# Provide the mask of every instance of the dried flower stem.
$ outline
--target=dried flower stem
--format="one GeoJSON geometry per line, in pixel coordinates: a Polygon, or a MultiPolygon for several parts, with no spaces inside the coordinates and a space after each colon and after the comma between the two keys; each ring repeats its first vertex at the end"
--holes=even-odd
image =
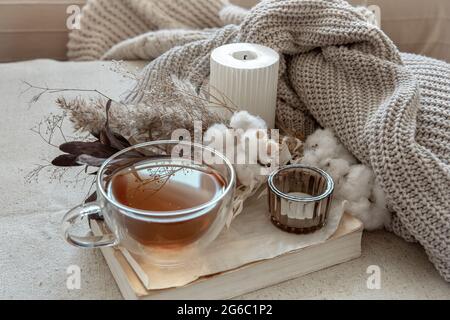
{"type": "Polygon", "coordinates": [[[38,86],[32,84],[26,81],[22,81],[22,82],[29,87],[21,93],[23,94],[33,89],[40,90],[42,91],[37,94],[31,99],[30,104],[38,102],[40,99],[44,94],[54,94],[66,92],[72,92],[95,93],[109,100],[114,100],[107,96],[107,95],[96,89],[90,89],[68,88],[54,88],[38,86]]]}

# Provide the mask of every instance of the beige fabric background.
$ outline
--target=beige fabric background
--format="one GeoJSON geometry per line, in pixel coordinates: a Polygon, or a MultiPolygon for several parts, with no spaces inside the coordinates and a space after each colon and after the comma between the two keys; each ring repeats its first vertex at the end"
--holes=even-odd
{"type": "MultiPolygon", "coordinates": [[[[99,251],[84,251],[69,246],[60,238],[59,225],[63,214],[71,207],[79,203],[86,192],[56,182],[50,183],[44,176],[39,183],[24,184],[24,176],[39,159],[49,159],[59,153],[42,142],[30,129],[51,112],[58,112],[54,104],[54,97],[46,96],[37,104],[30,108],[28,104],[32,93],[20,94],[24,87],[20,80],[26,80],[39,85],[96,88],[116,98],[119,94],[131,85],[109,70],[110,63],[97,62],[79,63],[37,60],[23,63],[0,64],[0,109],[1,147],[0,160],[1,166],[0,203],[2,207],[0,214],[0,299],[12,298],[17,299],[116,299],[122,297],[99,251]],[[81,290],[71,290],[66,289],[67,268],[71,265],[78,265],[81,269],[81,290]]],[[[243,296],[247,299],[331,299],[342,298],[381,299],[450,299],[450,288],[431,265],[421,247],[415,244],[410,244],[391,234],[380,231],[373,233],[365,233],[363,241],[363,255],[361,259],[243,296]],[[379,265],[382,271],[382,290],[368,290],[366,286],[367,277],[366,270],[369,265],[379,265]]],[[[444,34],[449,28],[449,0],[379,0],[386,6],[417,2],[422,7],[411,8],[415,12],[404,11],[403,20],[386,14],[383,26],[389,34],[392,25],[409,25],[397,34],[390,34],[403,50],[408,46],[416,47],[429,37],[426,32],[433,30],[435,42],[443,45],[428,44],[422,49],[437,55],[450,55],[448,36],[444,34]],[[433,22],[441,26],[424,31],[423,25],[434,26],[433,22]],[[432,17],[437,14],[444,16],[440,21],[432,17]],[[408,22],[410,16],[424,16],[408,22]]],[[[0,31],[0,47],[4,43],[0,31]]]]}
{"type": "MultiPolygon", "coordinates": [[[[2,113],[0,120],[0,144],[2,148],[0,155],[0,203],[2,207],[0,214],[0,299],[117,299],[122,297],[99,250],[84,250],[75,248],[65,243],[60,234],[60,222],[65,212],[82,201],[86,189],[49,180],[45,173],[37,183],[24,184],[24,177],[36,163],[43,163],[42,159],[52,159],[60,151],[47,145],[35,134],[29,130],[52,112],[58,113],[53,96],[47,95],[30,108],[28,102],[36,92],[21,93],[25,88],[21,81],[25,80],[38,85],[68,88],[95,88],[116,99],[120,98],[119,94],[131,86],[129,82],[110,70],[111,62],[87,62],[80,63],[39,60],[31,62],[0,64],[0,109],[2,113]],[[77,264],[81,269],[81,290],[67,290],[67,267],[77,264]]],[[[245,299],[385,299],[389,298],[428,299],[450,299],[450,287],[438,274],[419,245],[407,243],[393,234],[380,231],[373,233],[365,233],[363,241],[363,257],[357,260],[246,295],[245,299]],[[382,271],[382,290],[368,290],[366,286],[368,265],[379,265],[382,271]]],[[[71,134],[69,125],[66,130],[71,134]]]]}

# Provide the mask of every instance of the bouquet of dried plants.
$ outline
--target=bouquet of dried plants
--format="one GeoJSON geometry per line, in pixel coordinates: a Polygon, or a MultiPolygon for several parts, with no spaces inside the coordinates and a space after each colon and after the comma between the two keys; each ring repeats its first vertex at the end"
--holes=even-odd
{"type": "MultiPolygon", "coordinates": [[[[211,128],[218,125],[229,127],[230,118],[241,109],[224,96],[210,98],[206,83],[200,87],[193,85],[192,81],[177,78],[171,75],[160,76],[150,92],[144,92],[140,94],[151,96],[152,100],[143,98],[139,104],[131,105],[114,100],[96,89],[80,89],[40,87],[27,83],[28,89],[38,91],[30,103],[36,102],[45,94],[61,94],[65,92],[95,93],[98,97],[94,99],[87,99],[80,97],[69,100],[61,96],[55,102],[62,111],[61,115],[51,115],[32,130],[40,135],[48,144],[58,148],[63,153],[45,165],[38,165],[27,177],[28,182],[36,179],[44,169],[50,170],[53,177],[61,180],[68,168],[81,167],[74,182],[85,181],[91,176],[92,185],[98,168],[112,155],[137,143],[150,141],[171,139],[172,133],[178,129],[187,129],[193,137],[196,133],[195,123],[201,123],[202,136],[211,128]],[[64,135],[63,123],[68,117],[79,135],[70,139],[64,135]],[[64,143],[59,146],[52,142],[57,134],[62,135],[64,143]],[[157,92],[167,92],[167,86],[170,86],[172,94],[168,97],[164,95],[158,96],[157,92]]],[[[238,183],[234,205],[234,217],[242,211],[244,201],[256,193],[265,180],[260,178],[250,183],[238,183]]],[[[278,148],[284,150],[282,164],[302,155],[302,142],[295,138],[283,137],[278,148]]],[[[137,75],[119,69],[122,74],[137,80],[137,75]]],[[[95,201],[95,193],[86,197],[86,201],[95,201]]],[[[245,169],[240,168],[241,176],[247,178],[245,169]]]]}

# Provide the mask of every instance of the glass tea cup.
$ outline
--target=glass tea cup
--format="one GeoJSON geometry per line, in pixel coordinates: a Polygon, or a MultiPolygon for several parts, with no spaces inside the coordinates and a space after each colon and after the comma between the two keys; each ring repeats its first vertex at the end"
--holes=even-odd
{"type": "Polygon", "coordinates": [[[81,205],[68,212],[63,219],[62,230],[65,240],[75,246],[85,248],[97,248],[113,246],[119,246],[155,265],[162,266],[175,266],[183,263],[198,254],[216,238],[223,229],[231,213],[231,207],[236,181],[235,171],[229,160],[219,152],[203,145],[188,142],[172,141],[154,141],[133,146],[117,153],[105,162],[99,170],[96,183],[98,200],[94,203],[81,205]],[[73,229],[84,219],[94,215],[101,215],[110,230],[107,234],[100,236],[76,236],[73,229]]]}

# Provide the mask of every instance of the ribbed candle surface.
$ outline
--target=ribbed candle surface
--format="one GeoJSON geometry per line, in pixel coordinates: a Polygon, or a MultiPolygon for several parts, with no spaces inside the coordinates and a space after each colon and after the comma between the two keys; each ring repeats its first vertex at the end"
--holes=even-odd
{"type": "Polygon", "coordinates": [[[219,47],[212,52],[211,57],[210,91],[211,95],[211,103],[224,98],[232,104],[242,110],[246,110],[250,113],[259,116],[266,121],[269,128],[273,128],[275,124],[275,117],[278,81],[279,60],[280,58],[277,52],[267,47],[259,45],[246,43],[235,43],[219,47]]]}

